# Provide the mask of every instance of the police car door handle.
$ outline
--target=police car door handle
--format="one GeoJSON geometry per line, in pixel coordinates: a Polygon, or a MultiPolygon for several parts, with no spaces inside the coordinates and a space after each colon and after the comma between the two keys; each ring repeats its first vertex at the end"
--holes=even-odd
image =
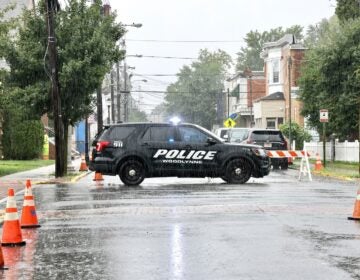
{"type": "Polygon", "coordinates": [[[186,145],[184,148],[187,150],[189,150],[193,148],[189,145],[186,145]]]}
{"type": "Polygon", "coordinates": [[[149,143],[145,142],[140,145],[144,146],[149,146],[149,143]]]}

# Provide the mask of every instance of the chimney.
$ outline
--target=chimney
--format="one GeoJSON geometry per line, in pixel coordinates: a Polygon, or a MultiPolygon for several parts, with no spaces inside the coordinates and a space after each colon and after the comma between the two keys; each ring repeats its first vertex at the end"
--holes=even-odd
{"type": "Polygon", "coordinates": [[[103,6],[103,10],[104,16],[109,16],[111,11],[111,7],[109,1],[105,1],[104,5],[103,6]]]}

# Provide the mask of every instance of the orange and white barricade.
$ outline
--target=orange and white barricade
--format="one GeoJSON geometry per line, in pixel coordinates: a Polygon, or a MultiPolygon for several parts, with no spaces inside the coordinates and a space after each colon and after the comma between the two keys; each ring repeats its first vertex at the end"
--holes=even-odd
{"type": "Polygon", "coordinates": [[[312,181],[311,171],[310,168],[309,159],[310,153],[305,150],[300,151],[290,150],[268,150],[267,153],[270,158],[301,158],[299,177],[298,179],[301,180],[302,175],[306,176],[307,175],[309,179],[309,181],[312,181]]]}

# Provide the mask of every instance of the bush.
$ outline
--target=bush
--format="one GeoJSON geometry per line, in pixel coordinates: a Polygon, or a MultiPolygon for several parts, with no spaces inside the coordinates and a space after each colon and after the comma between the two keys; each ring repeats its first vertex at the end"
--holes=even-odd
{"type": "MultiPolygon", "coordinates": [[[[311,135],[306,131],[299,124],[292,122],[291,125],[291,129],[292,141],[295,140],[296,150],[302,150],[303,148],[304,141],[310,141],[311,139],[311,135]]],[[[281,124],[280,129],[285,137],[289,138],[289,123],[286,123],[282,125],[281,124]]],[[[289,149],[290,147],[290,142],[289,144],[289,149]]]]}
{"type": "Polygon", "coordinates": [[[23,160],[34,159],[39,158],[42,152],[44,139],[44,129],[42,123],[38,120],[21,120],[18,114],[10,113],[5,115],[4,123],[3,140],[3,145],[4,155],[5,159],[12,159],[23,160]]]}

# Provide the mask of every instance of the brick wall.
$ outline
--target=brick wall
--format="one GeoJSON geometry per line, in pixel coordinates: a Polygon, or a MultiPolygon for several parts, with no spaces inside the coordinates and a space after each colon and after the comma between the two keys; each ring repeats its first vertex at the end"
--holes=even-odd
{"type": "Polygon", "coordinates": [[[265,96],[266,94],[266,79],[263,77],[252,77],[252,79],[249,79],[247,80],[248,94],[247,98],[248,102],[248,107],[249,107],[253,106],[252,101],[253,101],[265,96]],[[252,92],[252,97],[251,99],[250,92],[250,84],[251,82],[252,92]]]}

